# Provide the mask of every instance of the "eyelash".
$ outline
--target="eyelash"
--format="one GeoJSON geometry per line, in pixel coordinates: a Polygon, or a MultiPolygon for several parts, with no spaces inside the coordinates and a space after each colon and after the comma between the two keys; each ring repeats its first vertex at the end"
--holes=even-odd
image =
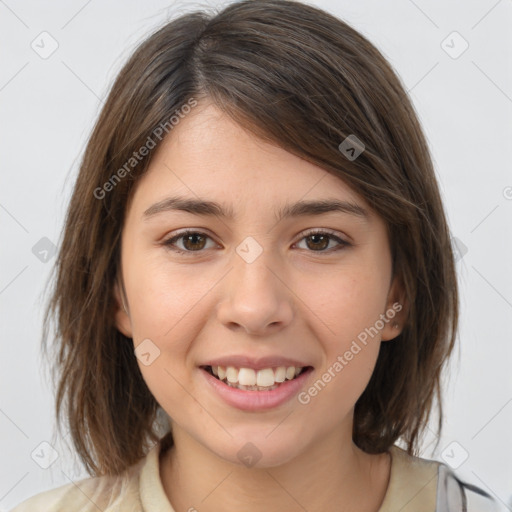
{"type": "MultiPolygon", "coordinates": [[[[327,235],[331,240],[335,241],[340,245],[334,248],[316,251],[312,250],[307,251],[309,252],[321,254],[328,254],[335,252],[351,245],[350,243],[342,239],[329,230],[322,230],[319,229],[306,232],[297,243],[301,242],[304,239],[314,235],[327,235]]],[[[190,255],[196,253],[201,253],[205,251],[204,249],[195,251],[183,250],[176,247],[173,244],[178,240],[189,235],[199,235],[206,238],[212,238],[204,232],[193,230],[186,230],[178,234],[177,234],[163,242],[162,245],[176,253],[190,255]]]]}

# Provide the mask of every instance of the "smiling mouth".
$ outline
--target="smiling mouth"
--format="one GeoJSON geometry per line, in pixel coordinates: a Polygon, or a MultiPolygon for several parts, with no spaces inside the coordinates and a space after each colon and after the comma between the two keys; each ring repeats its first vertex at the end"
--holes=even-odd
{"type": "Polygon", "coordinates": [[[287,367],[267,368],[257,371],[250,368],[243,368],[215,366],[201,366],[201,369],[205,371],[218,380],[231,387],[247,391],[270,391],[279,387],[285,382],[293,380],[308,370],[312,370],[312,366],[300,367],[287,367]]]}

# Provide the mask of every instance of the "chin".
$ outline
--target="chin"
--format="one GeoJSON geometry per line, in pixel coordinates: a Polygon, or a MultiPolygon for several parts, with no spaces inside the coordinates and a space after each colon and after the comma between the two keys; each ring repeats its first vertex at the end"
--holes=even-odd
{"type": "Polygon", "coordinates": [[[271,431],[275,426],[269,429],[252,429],[240,430],[237,434],[227,440],[224,446],[210,446],[210,450],[219,457],[231,463],[242,467],[264,469],[283,465],[291,461],[299,455],[300,440],[294,436],[283,436],[271,431]],[[269,431],[273,433],[268,435],[269,431]]]}

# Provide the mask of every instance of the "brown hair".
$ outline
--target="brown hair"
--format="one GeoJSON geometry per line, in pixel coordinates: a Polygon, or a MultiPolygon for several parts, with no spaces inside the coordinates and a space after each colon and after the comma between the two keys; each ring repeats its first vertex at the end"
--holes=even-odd
{"type": "Polygon", "coordinates": [[[394,341],[382,344],[374,374],[355,407],[353,438],[357,446],[370,453],[384,452],[399,438],[413,454],[436,400],[441,428],[440,375],[455,342],[458,316],[457,285],[449,233],[428,147],[414,110],[400,80],[380,52],[358,32],[339,19],[319,9],[295,1],[277,0],[247,0],[230,5],[219,13],[192,12],[166,24],[139,46],[117,77],[86,147],[67,215],[57,263],[54,286],[45,321],[45,340],[53,319],[56,329],[57,418],[65,414],[77,453],[91,474],[118,474],[144,456],[148,447],[160,437],[154,427],[158,405],[144,382],[135,359],[133,342],[118,331],[113,320],[116,304],[113,291],[119,269],[121,231],[128,202],[138,180],[148,167],[153,151],[129,168],[125,165],[141,147],[191,99],[207,98],[254,134],[333,173],[360,194],[387,224],[392,252],[394,274],[403,284],[408,311],[405,328],[394,341]],[[365,150],[352,161],[337,148],[352,133],[365,144],[365,150]]]}

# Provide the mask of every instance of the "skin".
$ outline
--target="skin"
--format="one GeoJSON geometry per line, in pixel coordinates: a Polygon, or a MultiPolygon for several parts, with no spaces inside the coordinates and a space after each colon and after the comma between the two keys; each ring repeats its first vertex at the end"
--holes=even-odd
{"type": "Polygon", "coordinates": [[[119,305],[116,317],[118,329],[133,340],[135,348],[148,337],[161,353],[149,366],[138,362],[145,381],[158,402],[170,416],[175,446],[160,459],[162,485],[176,511],[265,511],[272,510],[377,511],[386,493],[390,469],[390,454],[367,455],[352,442],[353,407],[372,376],[381,341],[390,341],[400,333],[400,312],[306,405],[294,398],[266,412],[246,412],[228,405],[206,385],[198,367],[210,358],[237,353],[254,356],[279,355],[297,358],[314,367],[305,389],[318,379],[367,327],[371,326],[397,302],[402,302],[402,291],[392,278],[389,242],[385,224],[347,184],[324,170],[252,135],[211,104],[201,103],[176,126],[156,152],[146,175],[140,181],[128,207],[123,230],[121,258],[125,297],[116,289],[119,305]],[[369,211],[367,219],[339,211],[275,221],[274,210],[297,201],[334,198],[354,202],[369,211]],[[152,205],[172,195],[213,200],[235,211],[234,219],[202,216],[182,211],[164,211],[145,219],[143,213],[152,205]],[[188,244],[182,237],[173,244],[190,253],[178,254],[163,243],[187,227],[208,235],[188,244]],[[250,264],[235,249],[248,235],[256,239],[263,252],[250,264]],[[262,457],[252,468],[243,465],[236,454],[248,442],[255,444],[262,457]],[[342,246],[330,237],[328,248],[307,236],[310,229],[328,230],[352,245],[342,246]],[[127,311],[121,306],[124,297],[127,311]]]}

